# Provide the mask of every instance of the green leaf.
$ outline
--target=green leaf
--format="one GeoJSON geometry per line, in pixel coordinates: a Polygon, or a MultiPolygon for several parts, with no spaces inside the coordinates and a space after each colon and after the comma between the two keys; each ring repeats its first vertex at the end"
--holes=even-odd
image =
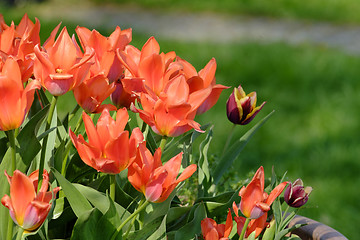
{"type": "Polygon", "coordinates": [[[68,200],[70,205],[74,212],[77,217],[79,217],[85,212],[89,212],[92,208],[91,204],[88,201],[80,192],[76,187],[61,175],[56,169],[52,168],[52,170],[51,170],[59,183],[68,200]]]}
{"type": "Polygon", "coordinates": [[[199,147],[200,157],[199,156],[198,167],[198,197],[202,197],[210,195],[209,194],[209,190],[211,186],[213,181],[209,168],[209,164],[207,154],[208,156],[208,150],[213,136],[212,127],[211,127],[204,141],[202,141],[199,147]]]}
{"type": "Polygon", "coordinates": [[[146,224],[144,224],[144,227],[140,230],[134,232],[130,234],[129,235],[127,239],[136,240],[146,240],[154,233],[160,228],[163,223],[165,217],[159,217],[154,220],[146,224]]]}
{"type": "MultiPolygon", "coordinates": [[[[94,240],[98,239],[97,236],[97,228],[99,220],[102,216],[102,214],[98,209],[94,208],[91,209],[83,212],[82,212],[75,224],[73,230],[72,235],[70,239],[73,240],[94,240]]],[[[105,231],[110,229],[106,228],[102,230],[105,231]]]]}
{"type": "Polygon", "coordinates": [[[248,131],[229,148],[220,160],[212,175],[213,175],[215,184],[217,184],[223,175],[231,166],[234,161],[239,155],[249,141],[252,137],[263,124],[271,117],[274,112],[273,110],[272,112],[267,115],[248,131]]]}
{"type": "Polygon", "coordinates": [[[194,214],[194,218],[184,226],[175,232],[175,240],[187,240],[194,239],[195,235],[200,234],[201,230],[201,222],[205,217],[206,219],[206,212],[205,205],[202,203],[198,204],[193,207],[197,206],[194,214]]]}
{"type": "Polygon", "coordinates": [[[284,237],[287,234],[294,230],[303,226],[308,225],[306,224],[295,224],[295,225],[289,228],[287,228],[283,230],[278,233],[276,233],[274,240],[281,240],[283,236],[284,237]]]}
{"type": "Polygon", "coordinates": [[[38,153],[41,149],[41,145],[37,137],[37,132],[43,120],[47,114],[49,107],[49,105],[48,105],[40,111],[35,114],[25,125],[18,135],[17,138],[20,147],[19,149],[19,153],[22,159],[23,164],[28,167],[38,153]]]}
{"type": "Polygon", "coordinates": [[[166,232],[166,222],[167,216],[165,215],[160,225],[157,229],[152,235],[147,238],[147,240],[165,240],[167,239],[166,232]]]}

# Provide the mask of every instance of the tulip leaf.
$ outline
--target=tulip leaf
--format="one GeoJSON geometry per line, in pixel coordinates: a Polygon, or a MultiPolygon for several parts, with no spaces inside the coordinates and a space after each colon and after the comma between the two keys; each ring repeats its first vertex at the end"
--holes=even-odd
{"type": "Polygon", "coordinates": [[[36,135],[37,135],[37,131],[39,127],[46,115],[48,111],[49,107],[49,105],[48,105],[40,111],[35,114],[25,125],[18,135],[17,138],[20,147],[19,150],[20,155],[22,159],[23,164],[24,164],[28,167],[32,161],[41,149],[41,145],[39,142],[39,140],[36,135]]]}
{"type": "Polygon", "coordinates": [[[212,177],[210,173],[209,167],[208,156],[207,158],[208,153],[208,149],[210,145],[213,136],[212,127],[211,127],[204,141],[202,141],[199,147],[200,157],[199,155],[198,166],[198,197],[201,197],[208,196],[210,187],[211,187],[212,181],[212,177]]]}
{"type": "MultiPolygon", "coordinates": [[[[159,217],[154,220],[146,224],[144,224],[144,227],[140,230],[134,232],[130,234],[129,235],[127,239],[138,240],[148,240],[151,235],[155,234],[154,238],[151,239],[163,239],[161,238],[155,238],[157,234],[161,236],[161,233],[156,233],[156,231],[162,228],[161,226],[165,220],[163,219],[167,217],[159,217]]],[[[160,232],[162,231],[161,229],[160,232]]]]}
{"type": "MultiPolygon", "coordinates": [[[[70,240],[81,240],[85,239],[90,240],[96,240],[96,232],[99,220],[102,216],[102,214],[98,209],[94,208],[90,209],[90,210],[82,212],[75,224],[73,230],[70,240]]],[[[102,230],[105,233],[107,229],[106,228],[102,230]]]]}
{"type": "Polygon", "coordinates": [[[226,152],[221,158],[219,162],[212,175],[214,176],[214,180],[215,184],[217,184],[225,172],[229,171],[228,170],[232,165],[235,160],[239,155],[249,141],[252,137],[263,124],[271,117],[274,112],[275,111],[272,111],[249,130],[239,139],[233,143],[233,144],[226,152]]]}
{"type": "MultiPolygon", "coordinates": [[[[110,205],[108,198],[102,193],[96,190],[89,187],[78,184],[73,184],[74,187],[84,196],[90,201],[92,205],[93,205],[97,208],[104,214],[105,214],[110,205]]],[[[119,216],[124,216],[125,218],[129,216],[130,215],[128,211],[117,203],[113,203],[115,204],[115,208],[119,216]]]]}
{"type": "Polygon", "coordinates": [[[285,235],[296,229],[306,225],[308,224],[296,224],[291,227],[289,227],[280,231],[281,232],[276,233],[274,240],[278,240],[282,239],[285,235]]]}
{"type": "MultiPolygon", "coordinates": [[[[179,219],[181,222],[182,217],[188,214],[192,207],[193,206],[183,206],[181,207],[173,207],[169,209],[167,216],[167,222],[168,224],[174,222],[178,222],[179,219]]],[[[172,224],[175,225],[176,225],[176,223],[172,224]]]]}
{"type": "MultiPolygon", "coordinates": [[[[1,186],[0,191],[0,195],[2,198],[5,194],[9,194],[9,184],[7,179],[3,171],[7,171],[9,174],[11,171],[11,149],[9,148],[7,152],[5,154],[0,165],[0,186],[1,186]]],[[[0,239],[6,239],[7,234],[8,220],[10,218],[9,211],[7,208],[2,206],[1,208],[0,206],[0,220],[1,218],[0,225],[0,239]]]]}
{"type": "Polygon", "coordinates": [[[147,238],[147,240],[165,240],[167,239],[166,232],[166,222],[167,216],[165,215],[160,225],[154,233],[147,238]]]}
{"type": "Polygon", "coordinates": [[[92,208],[91,204],[88,201],[73,184],[63,177],[56,169],[53,168],[51,169],[58,182],[66,196],[72,209],[77,217],[80,217],[83,213],[91,210],[92,208]]]}
{"type": "Polygon", "coordinates": [[[201,231],[201,222],[205,217],[206,219],[206,212],[205,205],[203,203],[197,204],[195,211],[193,219],[181,228],[175,232],[175,240],[187,240],[194,239],[195,235],[199,234],[201,231]]]}

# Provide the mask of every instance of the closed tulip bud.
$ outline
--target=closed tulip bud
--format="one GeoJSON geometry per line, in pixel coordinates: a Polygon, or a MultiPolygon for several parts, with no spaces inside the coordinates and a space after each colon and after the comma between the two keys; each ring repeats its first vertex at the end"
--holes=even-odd
{"type": "Polygon", "coordinates": [[[265,103],[264,101],[260,106],[256,107],[256,100],[257,102],[256,92],[252,92],[247,95],[246,94],[241,86],[234,89],[233,93],[230,96],[227,102],[227,116],[230,121],[235,124],[245,125],[251,122],[251,121],[262,108],[265,103]]]}
{"type": "Polygon", "coordinates": [[[308,201],[308,197],[312,191],[312,187],[304,187],[301,179],[297,179],[294,183],[290,184],[289,184],[284,193],[284,199],[287,204],[292,207],[297,208],[301,207],[302,206],[308,201]]]}

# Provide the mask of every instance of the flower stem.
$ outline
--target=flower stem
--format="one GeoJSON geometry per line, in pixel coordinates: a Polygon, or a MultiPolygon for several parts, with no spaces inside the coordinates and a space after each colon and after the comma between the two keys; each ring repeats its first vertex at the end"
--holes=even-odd
{"type": "Polygon", "coordinates": [[[233,136],[234,130],[236,126],[236,124],[233,124],[232,128],[231,129],[230,134],[229,134],[223,150],[222,155],[224,155],[226,151],[229,146],[230,143],[233,136]]]}
{"type": "Polygon", "coordinates": [[[160,147],[162,152],[163,152],[166,145],[167,140],[167,136],[163,136],[160,143],[160,147]]]}
{"type": "Polygon", "coordinates": [[[14,172],[16,169],[16,153],[15,136],[15,132],[14,130],[10,130],[6,132],[7,134],[8,139],[10,144],[11,151],[12,165],[11,172],[14,172]]]}
{"type": "Polygon", "coordinates": [[[8,219],[8,223],[7,236],[7,240],[12,240],[13,230],[13,221],[11,217],[10,216],[9,214],[8,219]]]}
{"type": "Polygon", "coordinates": [[[246,218],[246,220],[244,224],[243,228],[240,235],[239,240],[243,240],[244,237],[249,223],[251,219],[250,218],[246,218]]]}
{"type": "Polygon", "coordinates": [[[21,240],[23,236],[24,230],[23,228],[19,227],[19,229],[17,233],[17,237],[16,240],[21,240]]]}
{"type": "MultiPolygon", "coordinates": [[[[6,132],[7,135],[9,140],[11,151],[12,160],[11,169],[12,174],[16,169],[16,153],[15,136],[15,132],[14,130],[10,130],[6,132]]],[[[14,224],[12,219],[9,214],[8,219],[8,225],[7,236],[7,240],[11,240],[12,239],[13,231],[13,226],[14,224]]]]}
{"type": "Polygon", "coordinates": [[[110,197],[115,203],[115,197],[116,181],[116,175],[112,174],[109,175],[110,179],[110,197]]]}
{"type": "MultiPolygon", "coordinates": [[[[71,139],[67,139],[67,142],[65,146],[65,155],[62,164],[61,174],[64,176],[65,176],[66,170],[67,160],[70,150],[72,143],[71,139]]],[[[83,122],[82,113],[79,118],[75,128],[74,132],[76,135],[81,126],[83,122]]]]}
{"type": "Polygon", "coordinates": [[[150,203],[147,199],[146,201],[139,205],[139,206],[129,217],[125,219],[122,223],[117,229],[115,233],[113,235],[111,239],[111,240],[115,240],[117,235],[118,235],[124,226],[131,220],[139,214],[142,210],[146,208],[146,206],[150,203]]]}
{"type": "MultiPolygon", "coordinates": [[[[43,140],[42,149],[40,159],[39,171],[38,182],[38,191],[40,188],[42,183],[44,166],[46,153],[47,143],[48,139],[48,135],[46,135],[43,140]]],[[[53,96],[49,111],[46,124],[45,131],[48,131],[50,128],[55,108],[57,101],[58,96],[53,96]]]]}

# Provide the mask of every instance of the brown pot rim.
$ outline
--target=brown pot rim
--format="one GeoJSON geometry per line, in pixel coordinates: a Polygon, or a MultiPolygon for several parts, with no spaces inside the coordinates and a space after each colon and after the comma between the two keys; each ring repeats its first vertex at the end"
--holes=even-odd
{"type": "Polygon", "coordinates": [[[296,215],[292,221],[290,222],[289,227],[291,227],[295,225],[296,224],[308,224],[304,226],[297,229],[292,232],[297,235],[303,240],[348,240],[346,237],[334,229],[326,225],[311,219],[302,216],[296,215]]]}

